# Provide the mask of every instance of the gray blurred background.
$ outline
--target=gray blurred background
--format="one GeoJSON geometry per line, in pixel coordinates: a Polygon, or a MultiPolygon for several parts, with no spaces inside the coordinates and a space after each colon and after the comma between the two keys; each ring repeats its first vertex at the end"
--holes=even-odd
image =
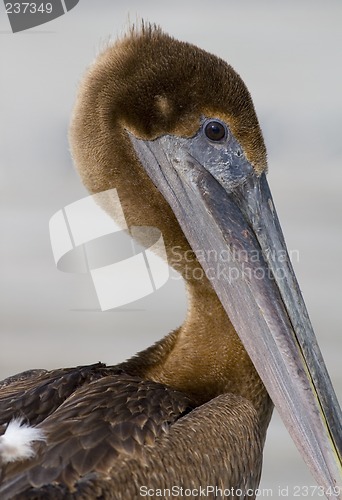
{"type": "MultiPolygon", "coordinates": [[[[342,64],[342,3],[338,0],[271,1],[201,0],[144,1],[80,0],[79,4],[67,14],[49,23],[25,32],[12,34],[3,3],[0,4],[0,128],[1,246],[1,332],[0,379],[28,368],[50,368],[103,361],[112,364],[123,360],[160,338],[183,321],[186,305],[183,283],[175,276],[155,294],[116,310],[101,313],[90,277],[85,275],[62,273],[56,269],[51,251],[48,228],[49,219],[57,211],[87,194],[73,168],[68,149],[67,134],[69,119],[78,83],[87,66],[106,43],[124,32],[130,22],[141,18],[158,23],[168,32],[176,37],[193,43],[226,59],[240,74],[251,91],[268,147],[269,163],[269,180],[289,249],[296,252],[294,265],[324,357],[340,400],[342,399],[341,338],[340,332],[341,284],[342,146],[342,64]]],[[[287,498],[295,498],[293,487],[316,485],[276,414],[269,429],[261,488],[272,488],[268,496],[279,497],[278,487],[289,487],[287,498]]],[[[310,498],[322,498],[317,494],[309,494],[310,498]]]]}

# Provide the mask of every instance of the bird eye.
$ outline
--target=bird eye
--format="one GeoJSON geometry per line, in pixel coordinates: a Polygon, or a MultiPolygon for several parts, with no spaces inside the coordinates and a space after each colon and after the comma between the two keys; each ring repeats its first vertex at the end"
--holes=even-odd
{"type": "Polygon", "coordinates": [[[218,121],[212,121],[208,122],[205,127],[205,133],[208,139],[212,141],[217,142],[221,141],[226,138],[227,134],[227,130],[224,124],[218,121]]]}

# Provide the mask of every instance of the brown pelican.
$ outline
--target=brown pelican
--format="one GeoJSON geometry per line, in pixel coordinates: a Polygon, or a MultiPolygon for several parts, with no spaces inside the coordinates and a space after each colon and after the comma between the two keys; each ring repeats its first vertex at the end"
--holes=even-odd
{"type": "Polygon", "coordinates": [[[341,414],[290,263],[266,177],[266,149],[249,92],[236,72],[225,62],[192,45],[174,40],[157,28],[144,25],[105,50],[95,61],[81,84],[71,124],[72,155],[86,186],[92,193],[117,188],[129,226],[155,226],[162,231],[170,264],[174,266],[177,247],[177,267],[185,277],[190,301],[185,324],[153,346],[118,366],[108,367],[102,364],[50,371],[32,370],[4,380],[1,386],[0,415],[4,433],[0,438],[1,498],[53,498],[112,499],[179,496],[181,488],[192,498],[204,493],[210,498],[254,498],[261,472],[263,446],[274,403],[324,494],[341,498],[341,414]]]}

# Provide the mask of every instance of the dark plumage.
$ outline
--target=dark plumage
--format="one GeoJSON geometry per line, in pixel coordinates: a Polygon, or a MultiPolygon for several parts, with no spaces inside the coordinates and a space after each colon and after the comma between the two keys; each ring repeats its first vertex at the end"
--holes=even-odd
{"type": "Polygon", "coordinates": [[[48,442],[36,444],[37,458],[3,466],[2,498],[34,499],[101,498],[125,499],[139,497],[140,487],[152,484],[156,488],[169,488],[173,484],[191,488],[204,484],[216,484],[219,488],[228,487],[224,477],[229,476],[231,485],[237,488],[255,488],[260,476],[263,439],[256,411],[246,399],[230,394],[223,394],[200,406],[196,399],[165,385],[127,374],[127,370],[96,365],[36,374],[20,384],[20,390],[14,385],[1,397],[1,422],[8,422],[10,415],[24,414],[30,423],[44,429],[48,442]],[[214,448],[203,455],[202,450],[208,446],[208,439],[214,448]],[[252,469],[253,475],[244,472],[252,469]]]}
{"type": "MultiPolygon", "coordinates": [[[[176,264],[173,248],[177,247],[177,270],[188,276],[189,305],[187,318],[183,325],[155,345],[114,368],[100,364],[53,371],[32,371],[4,381],[1,387],[0,406],[0,423],[4,428],[12,417],[23,415],[29,422],[44,431],[47,440],[34,443],[36,454],[32,459],[2,464],[0,498],[37,499],[116,499],[139,498],[141,487],[170,488],[174,485],[186,488],[212,487],[248,490],[248,498],[254,498],[253,492],[259,483],[264,441],[273,406],[266,389],[206,275],[196,279],[191,271],[201,266],[195,256],[189,260],[190,246],[173,209],[147,174],[134,150],[129,134],[146,141],[166,135],[192,139],[198,132],[203,117],[214,117],[226,123],[258,179],[266,169],[266,151],[250,95],[240,77],[223,61],[189,44],[177,41],[153,27],[146,26],[139,30],[133,30],[124,38],[106,49],[90,68],[81,85],[71,124],[70,137],[73,157],[85,185],[93,194],[114,187],[118,190],[128,225],[156,226],[162,231],[170,264],[176,264]]],[[[104,208],[114,214],[109,201],[104,208]]],[[[207,498],[221,497],[212,491],[207,498]]]]}

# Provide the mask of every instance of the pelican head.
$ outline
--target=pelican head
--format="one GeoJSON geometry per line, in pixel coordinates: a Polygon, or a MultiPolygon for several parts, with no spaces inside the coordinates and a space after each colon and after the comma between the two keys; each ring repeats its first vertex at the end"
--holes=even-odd
{"type": "Polygon", "coordinates": [[[70,134],[73,157],[87,189],[94,193],[116,187],[129,225],[146,225],[158,227],[162,231],[170,265],[176,265],[174,248],[178,247],[177,258],[182,255],[182,265],[176,268],[185,274],[185,253],[191,250],[197,257],[186,264],[192,268],[202,266],[204,274],[199,285],[193,273],[188,274],[187,283],[190,288],[200,287],[203,294],[216,293],[231,322],[290,433],[316,480],[324,488],[341,487],[341,452],[342,446],[341,413],[314,335],[301,293],[292,268],[266,177],[267,169],[266,150],[258,121],[249,92],[238,74],[224,61],[190,44],[178,41],[152,26],[145,26],[138,30],[133,30],[124,38],[104,51],[87,73],[80,90],[73,117],[70,134]]]}

